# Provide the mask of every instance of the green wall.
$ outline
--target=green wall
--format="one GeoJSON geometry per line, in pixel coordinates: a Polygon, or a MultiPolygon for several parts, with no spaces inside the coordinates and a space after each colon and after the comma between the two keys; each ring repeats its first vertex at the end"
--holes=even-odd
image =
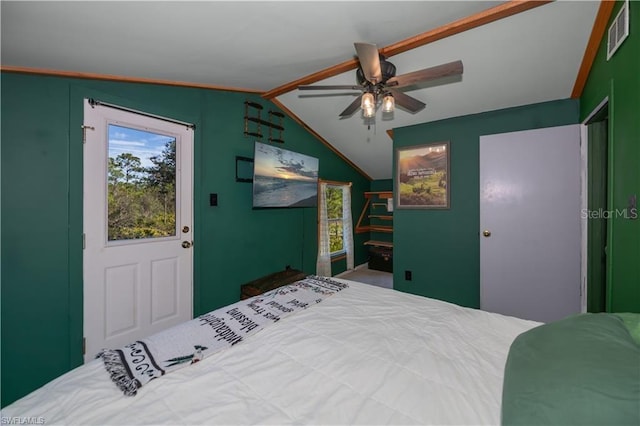
{"type": "Polygon", "coordinates": [[[426,210],[394,209],[394,289],[443,300],[470,307],[479,308],[480,243],[479,238],[479,136],[485,135],[564,125],[578,123],[578,100],[560,100],[449,119],[407,127],[394,129],[394,148],[444,141],[450,141],[450,210],[426,210]],[[412,270],[412,281],[405,281],[405,270],[412,270]]]}
{"type": "MultiPolygon", "coordinates": [[[[609,165],[608,211],[616,212],[628,208],[630,196],[640,196],[640,26],[640,3],[631,1],[630,6],[630,34],[609,61],[606,60],[607,34],[603,38],[580,100],[580,119],[584,121],[607,96],[609,103],[609,165]]],[[[607,270],[608,291],[607,298],[607,310],[613,312],[640,312],[640,218],[633,220],[614,214],[612,219],[608,219],[607,270]]],[[[620,9],[622,2],[618,2],[614,8],[608,27],[620,9]]]]}
{"type": "MultiPolygon", "coordinates": [[[[276,107],[256,95],[200,89],[5,73],[1,74],[2,201],[1,384],[3,406],[82,363],[82,144],[81,139],[82,99],[88,97],[196,124],[195,138],[194,279],[194,314],[198,315],[239,300],[241,284],[289,265],[309,273],[315,273],[317,238],[316,208],[252,210],[252,184],[235,182],[235,156],[253,157],[254,139],[243,137],[244,100],[249,99],[260,103],[268,110],[276,107]],[[218,193],[219,207],[209,207],[208,193],[218,193]]],[[[353,182],[353,213],[356,219],[364,203],[363,192],[369,190],[370,182],[287,116],[284,120],[284,148],[320,158],[320,178],[353,182]]],[[[368,236],[355,235],[355,264],[366,263],[367,254],[362,244],[368,236]]],[[[341,272],[345,265],[336,264],[333,273],[341,272]]]]}
{"type": "Polygon", "coordinates": [[[393,189],[393,179],[378,179],[380,180],[375,180],[371,181],[370,186],[370,191],[392,191],[393,189]]]}

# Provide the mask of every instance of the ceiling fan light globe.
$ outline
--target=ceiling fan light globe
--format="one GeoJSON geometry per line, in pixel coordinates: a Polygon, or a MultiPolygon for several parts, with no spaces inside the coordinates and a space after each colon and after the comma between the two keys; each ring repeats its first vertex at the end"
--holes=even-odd
{"type": "Polygon", "coordinates": [[[372,118],[375,114],[375,106],[372,105],[372,106],[365,108],[363,108],[363,114],[365,118],[372,118]]]}
{"type": "Polygon", "coordinates": [[[394,110],[395,106],[395,102],[394,98],[392,94],[386,94],[383,99],[382,106],[382,112],[385,113],[392,113],[394,110]]]}
{"type": "Polygon", "coordinates": [[[365,93],[362,95],[361,108],[364,110],[371,108],[371,109],[375,107],[375,98],[373,94],[371,93],[365,93]]]}

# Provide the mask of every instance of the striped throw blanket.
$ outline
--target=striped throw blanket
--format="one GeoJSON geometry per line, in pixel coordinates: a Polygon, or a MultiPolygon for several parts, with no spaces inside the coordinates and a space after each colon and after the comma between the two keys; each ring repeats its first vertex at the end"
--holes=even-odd
{"type": "Polygon", "coordinates": [[[96,356],[101,358],[113,382],[128,396],[135,396],[138,389],[150,381],[173,371],[201,360],[212,354],[236,344],[267,326],[276,322],[283,318],[321,302],[325,298],[349,286],[326,277],[309,276],[304,279],[291,284],[210,312],[188,322],[175,326],[144,339],[127,345],[120,349],[104,349],[96,356]]]}

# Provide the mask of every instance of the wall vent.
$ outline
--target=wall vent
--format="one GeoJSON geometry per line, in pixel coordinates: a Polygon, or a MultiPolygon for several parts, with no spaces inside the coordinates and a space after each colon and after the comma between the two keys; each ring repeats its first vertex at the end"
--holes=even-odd
{"type": "Polygon", "coordinates": [[[607,61],[611,58],[629,34],[629,0],[626,0],[610,26],[608,32],[607,55],[607,61]]]}

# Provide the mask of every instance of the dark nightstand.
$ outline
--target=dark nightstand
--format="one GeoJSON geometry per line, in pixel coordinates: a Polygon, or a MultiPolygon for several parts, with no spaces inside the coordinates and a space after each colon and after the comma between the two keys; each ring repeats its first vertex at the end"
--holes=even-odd
{"type": "Polygon", "coordinates": [[[241,286],[241,300],[258,295],[273,289],[290,284],[303,279],[308,275],[303,272],[293,269],[286,269],[286,270],[273,273],[242,285],[241,286]]]}
{"type": "Polygon", "coordinates": [[[371,247],[369,251],[369,255],[368,268],[370,269],[382,271],[387,272],[393,272],[393,247],[371,247]]]}

